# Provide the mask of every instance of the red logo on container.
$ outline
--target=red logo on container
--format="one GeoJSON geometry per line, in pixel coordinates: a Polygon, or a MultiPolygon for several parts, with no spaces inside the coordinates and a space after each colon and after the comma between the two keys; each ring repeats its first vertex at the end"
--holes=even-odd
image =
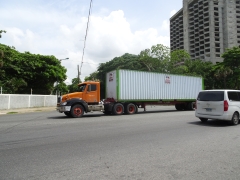
{"type": "Polygon", "coordinates": [[[165,83],[170,84],[170,78],[171,77],[167,76],[165,78],[165,83]]]}
{"type": "Polygon", "coordinates": [[[112,81],[113,81],[113,73],[109,73],[109,82],[112,81]]]}

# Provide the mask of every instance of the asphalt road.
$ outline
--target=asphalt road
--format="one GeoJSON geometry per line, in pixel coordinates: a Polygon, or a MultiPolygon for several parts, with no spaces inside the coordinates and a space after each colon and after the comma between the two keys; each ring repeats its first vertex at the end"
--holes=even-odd
{"type": "Polygon", "coordinates": [[[124,179],[143,180],[161,180],[182,179],[186,180],[221,179],[240,179],[240,125],[236,126],[232,126],[227,122],[213,120],[203,125],[194,115],[194,111],[176,111],[172,106],[167,107],[158,107],[152,108],[148,107],[148,112],[140,112],[136,115],[106,116],[101,113],[92,113],[82,118],[77,119],[73,118],[68,118],[62,114],[54,111],[3,115],[0,116],[0,180],[9,180],[13,179],[20,180],[40,180],[45,179],[50,180],[54,179],[59,180],[74,180],[78,179],[89,180],[120,180],[124,179]]]}

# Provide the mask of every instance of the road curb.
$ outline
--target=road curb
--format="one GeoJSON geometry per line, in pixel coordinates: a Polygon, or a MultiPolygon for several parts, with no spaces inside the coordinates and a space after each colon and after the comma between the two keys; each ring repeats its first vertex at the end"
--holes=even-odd
{"type": "Polygon", "coordinates": [[[56,107],[37,107],[33,108],[28,108],[14,109],[0,110],[0,115],[13,114],[25,113],[34,112],[50,111],[52,111],[56,110],[56,107]]]}

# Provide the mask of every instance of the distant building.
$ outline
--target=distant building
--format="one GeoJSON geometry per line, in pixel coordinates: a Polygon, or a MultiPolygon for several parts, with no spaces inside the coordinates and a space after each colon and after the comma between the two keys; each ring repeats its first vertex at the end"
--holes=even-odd
{"type": "Polygon", "coordinates": [[[183,8],[170,18],[170,46],[171,50],[181,49],[185,49],[190,54],[193,59],[200,59],[206,61],[210,61],[214,63],[221,62],[224,60],[220,57],[222,53],[224,53],[225,49],[240,45],[240,0],[183,0],[183,8]]]}

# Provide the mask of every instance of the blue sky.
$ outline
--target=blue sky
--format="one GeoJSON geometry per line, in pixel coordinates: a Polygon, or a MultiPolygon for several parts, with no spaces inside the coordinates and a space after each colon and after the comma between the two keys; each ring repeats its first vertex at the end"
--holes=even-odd
{"type": "MultiPolygon", "coordinates": [[[[66,61],[62,61],[62,65],[67,68],[67,74],[68,78],[66,82],[70,83],[73,78],[77,77],[77,65],[81,64],[84,40],[86,29],[90,0],[18,0],[0,0],[0,29],[8,31],[1,36],[0,43],[15,47],[18,51],[23,52],[28,51],[35,54],[52,55],[59,59],[70,58],[66,61]]],[[[86,44],[85,55],[83,59],[83,65],[81,69],[81,80],[97,69],[99,63],[107,62],[125,53],[139,54],[141,50],[143,50],[157,44],[161,44],[169,46],[170,42],[169,33],[169,18],[182,7],[182,0],[153,0],[149,1],[143,0],[93,0],[88,34],[86,44]]]]}

